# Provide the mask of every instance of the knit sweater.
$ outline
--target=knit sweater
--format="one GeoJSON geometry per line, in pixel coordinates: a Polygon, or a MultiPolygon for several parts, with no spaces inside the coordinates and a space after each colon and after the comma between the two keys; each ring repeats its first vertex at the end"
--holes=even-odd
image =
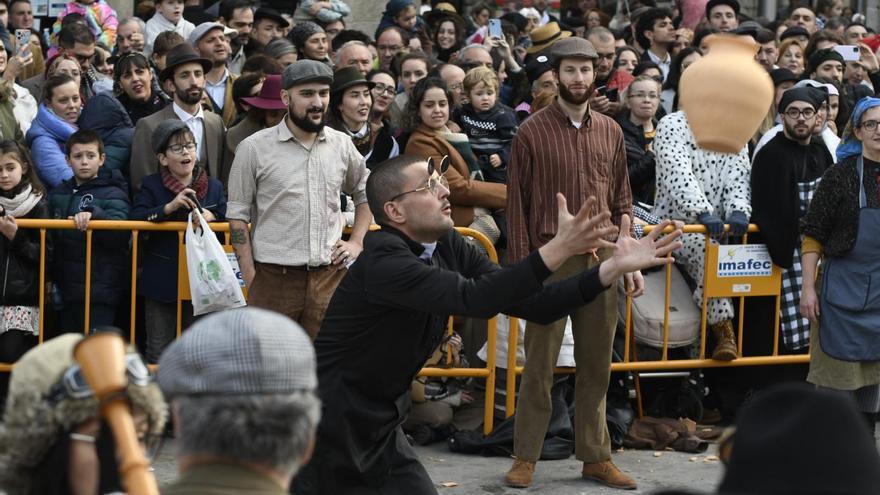
{"type": "Polygon", "coordinates": [[[480,163],[480,167],[487,181],[506,183],[506,170],[509,160],[512,141],[517,129],[517,117],[513,110],[498,102],[490,109],[486,111],[478,111],[470,104],[463,104],[458,114],[457,120],[462,130],[468,137],[472,148],[480,163]],[[501,166],[493,167],[490,163],[490,157],[494,154],[498,154],[501,159],[501,166]]]}
{"type": "Polygon", "coordinates": [[[58,36],[61,30],[62,20],[66,15],[73,13],[84,16],[88,27],[95,36],[97,42],[102,43],[108,47],[114,47],[116,39],[118,22],[115,10],[104,0],[98,0],[90,4],[83,4],[75,1],[67,3],[64,8],[58,15],[57,19],[52,28],[52,46],[58,46],[58,36]]]}
{"type": "MultiPolygon", "coordinates": [[[[858,231],[859,215],[859,189],[858,172],[856,168],[857,157],[850,157],[835,166],[828,168],[824,174],[813,198],[806,216],[801,221],[801,233],[821,243],[825,255],[836,257],[844,256],[853,249],[858,231]]],[[[864,184],[868,208],[880,208],[880,197],[878,197],[877,171],[880,167],[880,163],[864,159],[864,184]]]]}

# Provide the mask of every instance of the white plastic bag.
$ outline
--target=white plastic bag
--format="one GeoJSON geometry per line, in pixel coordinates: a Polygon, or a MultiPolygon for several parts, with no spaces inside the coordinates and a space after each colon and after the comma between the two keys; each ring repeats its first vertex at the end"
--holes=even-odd
{"type": "Polygon", "coordinates": [[[194,210],[189,214],[185,238],[188,273],[194,316],[221,310],[240,307],[246,304],[241,288],[226,253],[202,215],[198,210],[194,210]],[[198,231],[193,231],[193,215],[199,220],[198,231]]]}

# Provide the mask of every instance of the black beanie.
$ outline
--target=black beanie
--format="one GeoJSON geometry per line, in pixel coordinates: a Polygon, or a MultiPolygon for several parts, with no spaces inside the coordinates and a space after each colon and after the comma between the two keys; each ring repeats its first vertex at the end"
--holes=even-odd
{"type": "Polygon", "coordinates": [[[823,63],[830,60],[837,61],[844,65],[846,65],[842,55],[833,49],[816,50],[809,58],[806,73],[807,75],[811,74],[823,63]]]}
{"type": "Polygon", "coordinates": [[[792,88],[787,90],[783,93],[776,111],[780,114],[784,113],[787,107],[792,103],[796,101],[801,101],[809,103],[816,111],[827,98],[828,94],[826,88],[806,87],[792,88]]]}

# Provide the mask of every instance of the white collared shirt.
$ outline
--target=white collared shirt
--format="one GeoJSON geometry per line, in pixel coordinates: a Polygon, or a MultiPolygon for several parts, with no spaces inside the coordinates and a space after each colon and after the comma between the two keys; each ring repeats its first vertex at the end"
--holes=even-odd
{"type": "Polygon", "coordinates": [[[200,104],[198,108],[198,112],[194,115],[191,115],[179,106],[175,101],[172,105],[174,111],[178,118],[186,124],[194,135],[197,147],[197,157],[201,158],[202,154],[204,131],[204,113],[200,104]]]}
{"type": "Polygon", "coordinates": [[[666,59],[662,60],[655,54],[650,50],[650,49],[646,50],[651,61],[658,65],[662,73],[664,81],[664,83],[668,76],[671,65],[671,57],[669,53],[666,54],[666,59]]]}
{"type": "Polygon", "coordinates": [[[226,87],[226,83],[230,75],[229,69],[224,69],[224,74],[218,83],[215,84],[206,79],[206,91],[215,104],[219,111],[222,112],[225,103],[226,87]]]}

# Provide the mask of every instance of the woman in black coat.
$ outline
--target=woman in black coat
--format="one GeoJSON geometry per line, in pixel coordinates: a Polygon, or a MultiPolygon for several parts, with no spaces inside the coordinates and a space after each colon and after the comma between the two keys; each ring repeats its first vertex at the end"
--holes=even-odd
{"type": "Polygon", "coordinates": [[[654,117],[660,102],[660,84],[650,76],[640,75],[632,82],[622,94],[623,109],[616,119],[623,131],[626,151],[629,180],[634,201],[650,205],[654,204],[655,161],[652,144],[657,122],[654,117]]]}

